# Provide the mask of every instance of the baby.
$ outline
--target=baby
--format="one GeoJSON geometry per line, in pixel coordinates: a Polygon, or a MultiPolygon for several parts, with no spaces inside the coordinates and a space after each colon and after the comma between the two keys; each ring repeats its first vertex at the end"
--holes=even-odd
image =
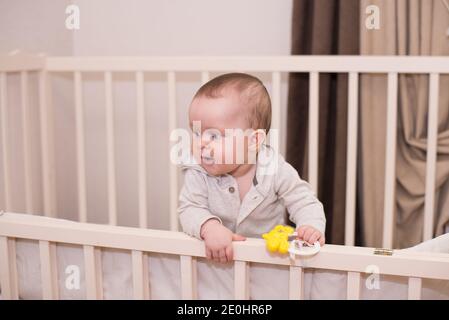
{"type": "Polygon", "coordinates": [[[269,94],[261,81],[255,77],[242,73],[229,73],[215,78],[202,86],[192,100],[189,111],[190,126],[193,132],[192,147],[193,161],[182,166],[185,176],[184,185],[181,192],[178,211],[183,232],[205,241],[207,258],[223,263],[233,261],[233,252],[232,241],[241,241],[249,237],[260,237],[278,224],[287,224],[286,208],[290,220],[297,225],[298,238],[312,244],[317,241],[324,245],[325,217],[322,204],[315,196],[308,183],[301,179],[296,170],[269,146],[265,142],[271,123],[271,104],[269,94]],[[270,164],[277,164],[271,171],[266,169],[270,164]]]}

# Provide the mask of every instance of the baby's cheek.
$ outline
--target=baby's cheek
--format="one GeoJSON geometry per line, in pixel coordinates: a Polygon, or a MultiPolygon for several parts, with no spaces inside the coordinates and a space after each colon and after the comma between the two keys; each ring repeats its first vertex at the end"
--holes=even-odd
{"type": "Polygon", "coordinates": [[[227,152],[225,148],[224,142],[217,142],[214,147],[214,158],[221,161],[219,162],[222,164],[226,164],[226,156],[227,152]]]}
{"type": "Polygon", "coordinates": [[[221,154],[223,161],[223,163],[228,164],[235,164],[238,162],[236,161],[237,157],[236,150],[234,141],[230,140],[224,141],[221,147],[221,154]]]}

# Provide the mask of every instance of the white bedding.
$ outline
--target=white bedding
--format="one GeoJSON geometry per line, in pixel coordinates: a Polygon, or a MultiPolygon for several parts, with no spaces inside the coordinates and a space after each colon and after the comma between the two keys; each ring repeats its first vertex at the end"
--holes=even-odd
{"type": "MultiPolygon", "coordinates": [[[[103,289],[105,299],[132,299],[132,275],[131,254],[125,251],[108,249],[102,251],[103,289]]],[[[59,290],[61,299],[85,299],[85,292],[83,252],[82,247],[70,245],[57,245],[59,290]],[[80,289],[67,289],[65,283],[68,276],[65,272],[68,265],[78,266],[80,271],[80,289]]],[[[150,292],[152,299],[180,299],[180,265],[178,256],[174,256],[162,254],[149,254],[149,270],[150,292]]],[[[17,253],[17,264],[19,287],[19,294],[21,299],[42,299],[38,242],[28,240],[18,240],[16,249],[17,253]]],[[[257,264],[251,264],[250,277],[250,291],[251,299],[288,299],[288,267],[257,264]],[[266,277],[266,272],[270,272],[270,278],[266,277]]],[[[305,269],[305,285],[304,289],[305,299],[346,299],[346,272],[336,272],[327,270],[305,269]]],[[[201,258],[198,262],[198,299],[233,299],[233,279],[224,278],[212,282],[205,271],[207,262],[201,258]]],[[[380,275],[380,289],[367,289],[365,285],[366,276],[362,276],[361,299],[407,299],[407,278],[380,275]]],[[[449,281],[443,281],[423,279],[422,299],[449,299],[449,281]]],[[[449,253],[449,233],[428,241],[407,250],[440,252],[449,253]]],[[[232,268],[232,264],[225,266],[218,264],[213,266],[222,270],[224,275],[229,274],[225,269],[232,268]]]]}

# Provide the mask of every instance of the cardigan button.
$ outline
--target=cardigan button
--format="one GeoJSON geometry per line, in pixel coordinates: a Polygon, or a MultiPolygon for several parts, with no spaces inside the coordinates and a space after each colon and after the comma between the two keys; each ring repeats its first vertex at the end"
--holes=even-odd
{"type": "Polygon", "coordinates": [[[235,188],[231,186],[230,188],[229,186],[229,191],[230,193],[234,193],[235,189],[235,188]]]}

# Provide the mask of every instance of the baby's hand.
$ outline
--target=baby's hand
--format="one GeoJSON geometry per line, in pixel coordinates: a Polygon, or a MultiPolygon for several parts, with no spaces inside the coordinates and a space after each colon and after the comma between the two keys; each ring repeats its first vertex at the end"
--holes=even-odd
{"type": "Polygon", "coordinates": [[[325,238],[323,234],[315,228],[311,226],[307,225],[304,225],[297,228],[298,238],[312,245],[317,241],[319,241],[320,245],[323,246],[325,242],[325,238]]]}
{"type": "Polygon", "coordinates": [[[204,223],[201,229],[201,236],[205,242],[207,259],[212,259],[217,262],[225,263],[233,260],[233,252],[232,241],[242,241],[247,239],[240,235],[235,234],[230,230],[222,225],[217,219],[210,219],[204,223]]]}

